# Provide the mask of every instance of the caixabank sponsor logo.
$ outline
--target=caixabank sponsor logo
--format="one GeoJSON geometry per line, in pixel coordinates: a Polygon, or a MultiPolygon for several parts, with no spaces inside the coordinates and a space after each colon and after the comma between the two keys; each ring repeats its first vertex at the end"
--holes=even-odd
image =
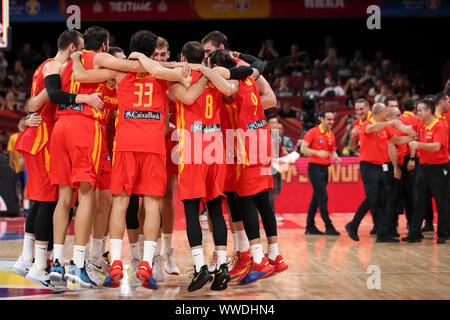
{"type": "Polygon", "coordinates": [[[161,115],[159,112],[149,111],[142,111],[130,110],[126,110],[124,113],[124,118],[127,119],[146,119],[161,120],[161,115]]]}

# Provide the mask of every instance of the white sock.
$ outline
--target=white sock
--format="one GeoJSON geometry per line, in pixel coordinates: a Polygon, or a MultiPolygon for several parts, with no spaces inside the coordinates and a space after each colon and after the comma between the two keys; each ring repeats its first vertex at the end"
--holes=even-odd
{"type": "Polygon", "coordinates": [[[154,256],[160,255],[161,254],[162,246],[162,242],[161,238],[158,238],[157,240],[157,244],[154,254],[154,256]]]}
{"type": "Polygon", "coordinates": [[[73,261],[78,268],[82,268],[84,267],[84,263],[86,250],[86,246],[74,245],[73,260],[73,261]]]}
{"type": "Polygon", "coordinates": [[[106,236],[104,237],[103,238],[102,252],[102,256],[106,251],[106,246],[107,236],[106,236]]]}
{"type": "Polygon", "coordinates": [[[163,246],[164,250],[174,247],[173,246],[172,242],[173,234],[168,234],[162,233],[162,238],[163,246]]]}
{"type": "Polygon", "coordinates": [[[144,236],[143,234],[139,234],[138,238],[139,246],[139,252],[141,257],[143,256],[144,244],[143,246],[144,242],[144,236]]]}
{"type": "Polygon", "coordinates": [[[226,250],[216,250],[217,256],[218,257],[217,259],[216,270],[219,270],[221,265],[225,263],[226,263],[227,257],[226,253],[227,254],[226,250]]]}
{"type": "Polygon", "coordinates": [[[237,232],[236,232],[232,233],[232,234],[234,246],[233,253],[237,253],[235,252],[239,251],[239,247],[238,236],[237,232]]]}
{"type": "Polygon", "coordinates": [[[261,263],[262,260],[264,256],[261,244],[255,244],[250,246],[251,253],[253,258],[253,261],[258,264],[261,263]]]}
{"type": "Polygon", "coordinates": [[[278,243],[274,243],[272,244],[268,244],[268,258],[271,260],[275,260],[279,254],[278,247],[278,243]]]}
{"type": "Polygon", "coordinates": [[[248,250],[249,250],[250,246],[249,241],[246,234],[245,230],[241,230],[236,232],[238,236],[239,242],[239,248],[240,252],[244,252],[248,250]]]}
{"type": "Polygon", "coordinates": [[[200,248],[196,249],[192,249],[192,254],[195,266],[196,273],[197,272],[199,272],[202,266],[205,265],[204,259],[204,255],[203,248],[200,248]]]}
{"type": "Polygon", "coordinates": [[[45,270],[47,266],[47,245],[41,245],[35,244],[35,267],[39,270],[45,270]]]}
{"type": "Polygon", "coordinates": [[[85,248],[85,253],[84,260],[89,260],[90,249],[89,248],[89,243],[87,243],[85,247],[86,249],[85,248]]]}
{"type": "Polygon", "coordinates": [[[142,260],[148,262],[151,267],[153,259],[156,250],[157,244],[157,242],[153,241],[144,241],[144,247],[143,258],[142,260]]]}
{"type": "Polygon", "coordinates": [[[102,239],[98,239],[92,238],[90,254],[90,257],[93,258],[97,259],[101,258],[104,252],[104,242],[105,242],[103,238],[102,239]]]}
{"type": "Polygon", "coordinates": [[[23,203],[24,209],[30,209],[30,200],[28,199],[23,199],[23,203]]]}
{"type": "Polygon", "coordinates": [[[58,262],[62,265],[64,265],[64,244],[54,244],[54,261],[58,260],[58,262]]]}
{"type": "Polygon", "coordinates": [[[22,254],[22,258],[27,264],[31,264],[34,256],[33,251],[35,247],[35,238],[27,235],[24,235],[23,249],[22,254]]]}
{"type": "Polygon", "coordinates": [[[53,250],[49,251],[47,251],[47,260],[51,260],[52,262],[53,258],[53,250]]]}
{"type": "Polygon", "coordinates": [[[139,243],[137,242],[135,243],[129,243],[132,256],[132,259],[141,261],[141,257],[139,253],[139,243]]]}
{"type": "Polygon", "coordinates": [[[110,239],[110,245],[111,261],[113,262],[117,260],[121,260],[122,246],[122,239],[110,239]]]}

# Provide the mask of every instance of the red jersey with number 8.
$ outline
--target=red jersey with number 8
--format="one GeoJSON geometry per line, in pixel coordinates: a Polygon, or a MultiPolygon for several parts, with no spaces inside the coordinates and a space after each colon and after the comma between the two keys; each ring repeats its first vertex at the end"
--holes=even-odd
{"type": "Polygon", "coordinates": [[[118,110],[116,120],[116,133],[114,145],[114,151],[128,151],[154,153],[162,155],[165,155],[165,146],[164,127],[166,114],[167,94],[167,85],[165,80],[156,79],[154,76],[148,73],[128,73],[118,85],[118,110]]]}

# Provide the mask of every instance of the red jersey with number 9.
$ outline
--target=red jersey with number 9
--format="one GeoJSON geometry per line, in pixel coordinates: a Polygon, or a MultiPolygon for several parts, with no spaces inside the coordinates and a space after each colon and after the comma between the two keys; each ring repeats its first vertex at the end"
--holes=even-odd
{"type": "Polygon", "coordinates": [[[166,114],[167,94],[167,85],[165,80],[156,79],[154,76],[148,73],[129,73],[118,83],[118,110],[116,118],[116,133],[114,145],[114,151],[128,151],[152,153],[165,155],[165,144],[164,127],[166,114]]]}
{"type": "MultiPolygon", "coordinates": [[[[180,101],[176,101],[177,111],[177,127],[179,139],[180,163],[205,163],[210,161],[204,157],[204,152],[207,147],[221,137],[221,127],[220,110],[223,104],[222,100],[223,94],[209,81],[207,86],[197,100],[191,105],[185,105],[180,101]]],[[[203,74],[198,71],[191,71],[192,80],[192,84],[196,83],[203,74]]],[[[215,159],[215,152],[205,153],[215,159]]],[[[222,139],[219,143],[223,148],[222,139]]]]}
{"type": "Polygon", "coordinates": [[[251,77],[246,77],[248,78],[239,80],[239,89],[233,104],[238,106],[239,110],[238,117],[238,128],[242,130],[237,136],[237,150],[238,162],[248,165],[257,164],[267,164],[274,155],[274,150],[271,138],[270,129],[264,113],[264,109],[258,89],[255,80],[251,77]]]}
{"type": "MultiPolygon", "coordinates": [[[[91,94],[97,92],[101,92],[105,82],[97,83],[82,83],[75,81],[73,71],[72,59],[70,59],[63,71],[61,77],[62,87],[62,91],[64,91],[75,94],[91,94]]],[[[96,120],[100,120],[102,116],[101,112],[86,104],[75,104],[71,105],[59,105],[57,108],[56,114],[58,118],[63,115],[72,115],[70,114],[78,115],[80,114],[92,118],[96,120]]],[[[92,51],[83,50],[81,57],[81,61],[87,70],[94,69],[93,61],[96,53],[92,51]]]]}

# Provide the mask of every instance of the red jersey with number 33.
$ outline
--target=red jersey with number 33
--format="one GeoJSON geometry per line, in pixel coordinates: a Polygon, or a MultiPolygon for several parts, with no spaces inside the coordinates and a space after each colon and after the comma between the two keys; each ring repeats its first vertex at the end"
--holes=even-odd
{"type": "Polygon", "coordinates": [[[167,93],[167,85],[165,80],[156,79],[154,76],[148,73],[129,73],[118,83],[118,110],[116,118],[116,133],[114,145],[114,151],[127,151],[144,152],[165,155],[164,125],[166,115],[167,93]]]}

